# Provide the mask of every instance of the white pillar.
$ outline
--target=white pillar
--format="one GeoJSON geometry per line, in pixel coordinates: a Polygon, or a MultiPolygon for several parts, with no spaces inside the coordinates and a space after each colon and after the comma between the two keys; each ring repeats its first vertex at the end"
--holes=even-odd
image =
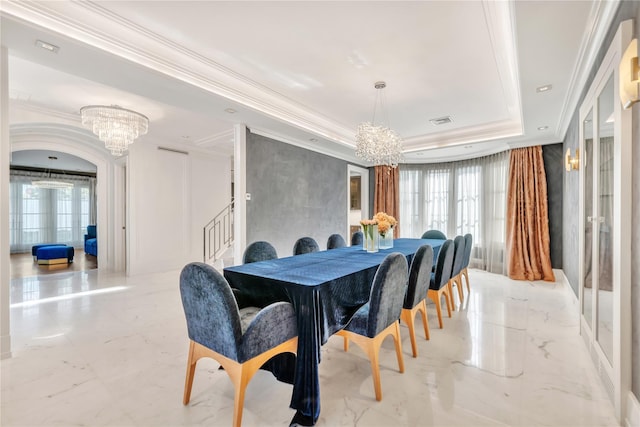
{"type": "Polygon", "coordinates": [[[4,45],[0,49],[0,246],[0,347],[0,359],[11,358],[10,320],[10,262],[9,221],[9,177],[10,151],[8,107],[8,49],[4,45]]]}
{"type": "Polygon", "coordinates": [[[234,215],[234,265],[242,264],[242,257],[246,244],[246,207],[247,203],[246,184],[246,135],[247,129],[244,124],[236,124],[234,127],[234,190],[235,194],[234,215]]]}

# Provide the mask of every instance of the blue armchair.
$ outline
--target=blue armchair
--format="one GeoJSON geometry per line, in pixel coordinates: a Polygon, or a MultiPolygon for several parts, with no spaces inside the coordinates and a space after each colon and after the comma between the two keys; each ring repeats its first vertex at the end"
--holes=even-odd
{"type": "Polygon", "coordinates": [[[87,234],[84,235],[84,250],[86,254],[89,254],[97,257],[97,225],[87,225],[87,234]]]}
{"type": "Polygon", "coordinates": [[[212,267],[202,263],[191,263],[184,267],[180,276],[180,290],[190,342],[183,400],[183,404],[189,404],[197,361],[204,357],[212,358],[221,364],[233,383],[235,388],[233,426],[240,427],[242,416],[246,386],[258,369],[275,356],[284,353],[297,353],[297,329],[296,316],[292,305],[287,302],[277,302],[262,309],[250,307],[239,310],[230,287],[225,278],[212,267]]]}

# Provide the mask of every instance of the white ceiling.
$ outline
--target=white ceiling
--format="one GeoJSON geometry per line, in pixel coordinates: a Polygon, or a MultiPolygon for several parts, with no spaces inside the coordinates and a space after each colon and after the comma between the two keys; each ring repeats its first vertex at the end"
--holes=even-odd
{"type": "Polygon", "coordinates": [[[9,48],[10,123],[15,124],[27,117],[21,110],[49,111],[79,124],[79,108],[91,104],[115,104],[141,112],[150,118],[150,133],[142,138],[181,148],[197,147],[232,154],[232,124],[245,123],[252,131],[360,163],[354,155],[355,129],[361,121],[371,120],[375,96],[374,82],[386,80],[386,105],[391,127],[403,137],[406,162],[424,162],[461,159],[499,151],[512,147],[562,141],[594,57],[618,4],[614,2],[570,1],[530,1],[318,2],[170,1],[26,2],[2,1],[2,44],[9,48]],[[38,38],[61,48],[53,54],[34,45],[38,38]],[[450,115],[453,123],[435,127],[428,120],[450,115]],[[536,87],[552,84],[553,90],[536,94],[536,87]]]}

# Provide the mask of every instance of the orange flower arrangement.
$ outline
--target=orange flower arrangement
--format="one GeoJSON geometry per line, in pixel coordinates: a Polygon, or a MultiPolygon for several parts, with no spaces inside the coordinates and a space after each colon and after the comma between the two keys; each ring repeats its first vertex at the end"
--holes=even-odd
{"type": "Polygon", "coordinates": [[[384,212],[378,212],[372,219],[377,222],[378,226],[378,232],[383,238],[390,229],[393,234],[393,227],[397,225],[397,220],[393,216],[389,215],[384,212]]]}

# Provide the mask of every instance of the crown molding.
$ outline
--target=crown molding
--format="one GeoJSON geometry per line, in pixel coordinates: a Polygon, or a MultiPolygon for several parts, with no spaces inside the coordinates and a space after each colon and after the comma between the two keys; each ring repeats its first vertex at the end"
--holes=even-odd
{"type": "MultiPolygon", "coordinates": [[[[222,65],[203,55],[110,11],[99,4],[90,1],[28,2],[5,0],[2,4],[4,14],[64,35],[235,102],[277,120],[338,144],[334,152],[340,152],[340,145],[352,151],[355,147],[355,130],[306,107],[301,104],[222,65]]],[[[484,13],[502,85],[503,94],[507,107],[509,126],[499,125],[492,131],[485,125],[475,128],[439,133],[437,138],[430,134],[411,137],[406,140],[406,148],[414,150],[513,136],[522,135],[522,113],[515,39],[513,24],[514,7],[511,3],[482,0],[484,13]]],[[[206,145],[214,141],[204,140],[196,143],[206,145]]]]}
{"type": "Polygon", "coordinates": [[[473,126],[435,134],[405,139],[403,142],[404,152],[412,152],[472,143],[492,140],[513,137],[522,135],[522,126],[521,122],[513,120],[504,120],[502,121],[489,123],[477,126],[473,126]]]}
{"type": "Polygon", "coordinates": [[[247,78],[184,46],[170,40],[109,11],[100,5],[88,1],[78,2],[31,2],[3,1],[3,13],[61,34],[189,84],[248,107],[265,115],[351,148],[355,146],[354,130],[337,123],[267,87],[247,78]]]}
{"type": "Polygon", "coordinates": [[[80,125],[80,118],[79,114],[69,113],[53,109],[49,107],[34,103],[29,101],[25,101],[17,99],[10,99],[10,109],[28,111],[26,112],[34,113],[57,118],[62,120],[80,125]]]}
{"type": "Polygon", "coordinates": [[[299,147],[322,154],[349,162],[365,168],[371,166],[363,163],[362,160],[356,157],[354,152],[350,150],[339,151],[329,146],[320,146],[323,141],[312,142],[290,137],[290,136],[280,134],[267,129],[253,127],[249,129],[251,133],[263,136],[275,140],[299,147]]]}
{"type": "Polygon", "coordinates": [[[580,45],[578,58],[570,80],[569,85],[555,132],[556,137],[560,140],[564,140],[565,135],[582,95],[595,61],[620,4],[620,0],[612,0],[610,1],[599,1],[593,2],[588,23],[580,45]]]}
{"type": "Polygon", "coordinates": [[[225,131],[215,134],[204,137],[194,141],[194,145],[202,147],[210,147],[221,144],[229,142],[230,138],[233,142],[234,134],[233,128],[225,131]]]}

